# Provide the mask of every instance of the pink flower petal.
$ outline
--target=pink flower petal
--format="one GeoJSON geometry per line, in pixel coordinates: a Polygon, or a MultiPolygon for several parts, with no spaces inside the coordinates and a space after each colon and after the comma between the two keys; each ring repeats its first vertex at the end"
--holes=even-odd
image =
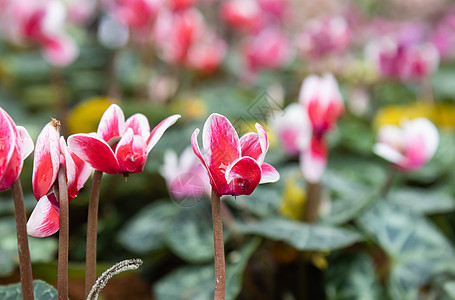
{"type": "Polygon", "coordinates": [[[132,116],[126,120],[125,125],[125,129],[130,128],[132,129],[135,135],[139,135],[145,140],[149,137],[150,133],[150,127],[149,123],[147,119],[143,114],[137,113],[132,116]]]}
{"type": "Polygon", "coordinates": [[[117,174],[121,173],[117,159],[114,153],[109,145],[105,141],[94,135],[86,134],[76,134],[68,137],[68,144],[72,152],[74,153],[93,168],[100,171],[110,174],[117,174]]]}
{"type": "Polygon", "coordinates": [[[69,200],[70,200],[77,196],[77,191],[76,184],[77,186],[76,175],[76,166],[69,151],[65,141],[63,137],[60,137],[60,147],[61,151],[64,156],[65,163],[64,163],[66,171],[66,173],[67,187],[69,200]]]}
{"type": "Polygon", "coordinates": [[[247,156],[239,158],[230,164],[226,170],[225,178],[231,189],[232,195],[250,195],[261,181],[261,169],[256,160],[247,156]]]}
{"type": "Polygon", "coordinates": [[[208,165],[211,171],[216,170],[224,169],[241,155],[241,151],[239,138],[234,128],[227,118],[219,114],[214,113],[210,115],[204,125],[203,132],[203,145],[206,156],[209,160],[208,165]]]}
{"type": "Polygon", "coordinates": [[[126,132],[122,138],[119,142],[117,146],[115,154],[117,158],[119,164],[120,170],[124,173],[138,173],[142,172],[146,161],[147,156],[146,151],[146,145],[142,137],[138,135],[134,135],[132,128],[128,128],[126,132]]]}
{"type": "Polygon", "coordinates": [[[269,142],[267,138],[267,134],[263,126],[258,123],[256,123],[255,126],[258,132],[258,134],[261,150],[262,153],[261,154],[257,160],[260,166],[263,163],[265,156],[269,147],[269,142]]]}
{"type": "Polygon", "coordinates": [[[248,133],[241,137],[240,141],[241,149],[241,155],[244,156],[248,156],[253,158],[257,160],[261,155],[262,151],[260,143],[258,134],[254,133],[250,132],[252,133],[248,133]]]}
{"type": "Polygon", "coordinates": [[[280,175],[276,169],[272,166],[270,164],[264,163],[261,165],[262,175],[260,183],[260,184],[265,183],[269,183],[278,181],[280,179],[280,175]]]}
{"type": "Polygon", "coordinates": [[[34,149],[34,145],[33,141],[25,128],[21,126],[17,126],[16,129],[17,129],[18,137],[18,145],[19,145],[22,157],[22,160],[25,160],[31,153],[34,149]]]}
{"type": "Polygon", "coordinates": [[[15,149],[16,141],[17,136],[15,132],[15,126],[12,120],[8,114],[0,106],[0,181],[2,178],[15,149]]]}
{"type": "Polygon", "coordinates": [[[51,65],[59,67],[64,67],[70,64],[75,60],[78,55],[79,50],[75,43],[70,37],[66,36],[59,36],[48,40],[44,45],[43,53],[44,57],[51,65]]]}
{"type": "Polygon", "coordinates": [[[57,177],[59,165],[60,148],[59,141],[59,134],[55,127],[48,123],[42,130],[38,137],[36,144],[34,156],[34,161],[32,183],[34,194],[36,199],[40,199],[42,196],[46,195],[54,183],[57,177]]]}
{"type": "Polygon", "coordinates": [[[28,235],[40,238],[49,236],[53,234],[59,230],[59,213],[54,207],[46,196],[43,196],[38,202],[33,211],[27,223],[27,231],[28,235]]]}
{"type": "Polygon", "coordinates": [[[91,174],[93,169],[68,148],[68,149],[73,160],[76,166],[76,189],[79,191],[87,181],[91,174]]]}
{"type": "Polygon", "coordinates": [[[199,133],[199,129],[195,129],[195,130],[192,135],[191,140],[191,145],[194,153],[197,157],[201,163],[207,170],[208,172],[208,167],[200,151],[199,145],[198,144],[197,137],[199,133]]]}
{"type": "Polygon", "coordinates": [[[181,116],[177,114],[178,115],[173,115],[165,119],[158,124],[153,130],[147,140],[147,150],[146,148],[147,155],[153,147],[154,147],[166,130],[178,120],[181,116]]]}
{"type": "Polygon", "coordinates": [[[306,150],[302,152],[300,160],[300,165],[304,176],[306,180],[312,183],[316,183],[320,181],[325,170],[327,162],[327,152],[326,148],[325,141],[319,138],[313,138],[310,147],[306,150]]]}
{"type": "Polygon", "coordinates": [[[105,112],[102,117],[98,126],[97,134],[101,137],[101,139],[107,142],[112,138],[118,136],[122,136],[124,133],[125,124],[125,120],[123,112],[119,106],[113,103],[105,112]]]}
{"type": "Polygon", "coordinates": [[[10,188],[14,182],[19,176],[23,166],[23,161],[21,155],[20,150],[18,145],[16,145],[15,149],[11,158],[4,173],[0,183],[0,190],[6,190],[10,188]]]}

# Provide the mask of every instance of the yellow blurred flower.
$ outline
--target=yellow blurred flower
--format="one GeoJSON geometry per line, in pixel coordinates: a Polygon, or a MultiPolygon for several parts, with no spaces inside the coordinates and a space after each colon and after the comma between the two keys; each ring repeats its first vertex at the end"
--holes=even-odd
{"type": "Polygon", "coordinates": [[[455,106],[450,104],[434,104],[422,101],[418,101],[409,105],[393,105],[382,108],[375,116],[374,125],[376,129],[377,129],[385,125],[399,125],[404,120],[410,120],[421,117],[427,118],[439,127],[455,127],[455,106]]]}
{"type": "Polygon", "coordinates": [[[114,99],[106,97],[93,97],[84,100],[77,105],[70,113],[68,120],[68,128],[71,133],[85,133],[94,132],[97,130],[98,124],[102,116],[105,111],[111,104],[116,103],[114,99]]]}
{"type": "Polygon", "coordinates": [[[312,253],[311,258],[312,264],[316,267],[321,270],[323,270],[327,269],[328,265],[327,257],[328,253],[324,252],[323,252],[312,253]]]}
{"type": "Polygon", "coordinates": [[[298,185],[295,177],[291,177],[286,180],[284,194],[280,206],[280,214],[290,219],[297,220],[301,218],[304,208],[306,201],[306,191],[302,187],[298,185]]]}
{"type": "Polygon", "coordinates": [[[196,97],[185,97],[187,98],[182,98],[177,101],[172,102],[172,110],[180,113],[185,116],[185,119],[196,120],[204,118],[208,112],[207,107],[202,98],[196,97]]]}

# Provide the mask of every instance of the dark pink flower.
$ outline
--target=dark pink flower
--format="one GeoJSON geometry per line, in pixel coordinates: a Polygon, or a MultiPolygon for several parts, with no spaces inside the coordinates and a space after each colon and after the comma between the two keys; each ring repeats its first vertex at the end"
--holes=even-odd
{"type": "Polygon", "coordinates": [[[142,172],[144,168],[148,154],[158,141],[166,130],[180,118],[180,115],[174,115],[167,118],[160,123],[150,132],[150,127],[147,118],[141,114],[135,114],[125,121],[124,114],[119,106],[112,104],[106,111],[102,117],[98,127],[97,133],[85,134],[76,134],[69,137],[68,142],[70,149],[83,160],[95,169],[110,174],[122,174],[126,175],[142,172]],[[114,137],[120,137],[119,143],[112,147],[107,143],[114,137]]]}
{"type": "Polygon", "coordinates": [[[237,133],[232,125],[226,117],[215,113],[210,115],[204,125],[203,132],[203,147],[205,151],[205,156],[201,155],[197,140],[199,129],[196,129],[193,134],[191,140],[192,147],[194,152],[208,172],[213,191],[217,196],[228,195],[250,195],[259,183],[276,182],[279,178],[279,174],[274,167],[264,162],[264,159],[269,146],[266,133],[263,127],[257,123],[256,126],[258,133],[248,133],[239,139],[237,133]]]}
{"type": "Polygon", "coordinates": [[[33,142],[25,128],[21,126],[16,126],[14,122],[8,114],[0,106],[0,191],[9,189],[19,176],[23,166],[23,162],[30,154],[33,150],[34,147],[33,142]]]}

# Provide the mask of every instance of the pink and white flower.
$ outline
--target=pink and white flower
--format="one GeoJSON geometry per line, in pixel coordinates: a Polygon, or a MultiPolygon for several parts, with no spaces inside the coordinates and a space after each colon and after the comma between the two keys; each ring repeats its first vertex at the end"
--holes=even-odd
{"type": "Polygon", "coordinates": [[[35,150],[32,183],[33,191],[38,203],[32,213],[27,224],[27,231],[29,235],[37,237],[43,237],[50,236],[59,230],[59,214],[60,204],[54,191],[54,187],[57,183],[58,172],[61,164],[65,169],[68,191],[68,201],[70,201],[78,195],[78,192],[83,186],[91,174],[92,169],[68,148],[63,137],[59,137],[58,127],[59,125],[56,121],[52,121],[45,126],[38,137],[35,150]]]}
{"type": "Polygon", "coordinates": [[[83,134],[74,134],[68,138],[68,143],[71,150],[78,156],[96,170],[111,174],[124,174],[126,177],[128,174],[141,173],[144,168],[148,154],[156,144],[167,129],[179,119],[181,115],[174,115],[165,119],[160,123],[151,131],[147,118],[142,114],[136,114],[125,120],[123,112],[119,106],[112,104],[106,111],[102,117],[98,127],[97,133],[83,134]],[[120,138],[117,144],[111,146],[107,143],[113,138],[120,138]]]}
{"type": "Polygon", "coordinates": [[[387,125],[380,128],[378,136],[378,142],[374,147],[374,152],[378,155],[394,164],[401,170],[406,171],[416,170],[422,167],[432,158],[436,151],[439,143],[439,136],[438,131],[435,125],[427,119],[423,118],[418,118],[410,121],[403,122],[401,126],[387,125]]]}
{"type": "Polygon", "coordinates": [[[296,155],[308,147],[312,133],[312,128],[306,111],[299,103],[292,103],[285,108],[282,114],[273,116],[275,117],[268,122],[280,140],[280,145],[283,145],[284,151],[290,155],[296,155]]]}
{"type": "Polygon", "coordinates": [[[187,147],[179,157],[177,155],[175,151],[168,149],[164,155],[164,164],[161,166],[160,171],[161,175],[165,178],[168,189],[172,197],[179,200],[189,197],[192,199],[196,199],[205,195],[209,196],[211,190],[210,181],[207,172],[198,160],[192,151],[191,147],[187,147]]]}
{"type": "Polygon", "coordinates": [[[261,28],[264,22],[263,17],[263,13],[259,4],[256,0],[230,0],[223,3],[221,7],[221,12],[222,16],[226,23],[235,28],[239,30],[250,32],[254,32],[261,28]]]}
{"type": "Polygon", "coordinates": [[[325,140],[325,135],[334,128],[338,119],[344,113],[344,107],[343,100],[336,80],[331,74],[327,74],[321,77],[314,75],[308,76],[304,81],[301,87],[300,94],[300,102],[308,113],[312,128],[312,136],[309,147],[301,152],[300,161],[302,172],[307,180],[314,183],[320,180],[326,167],[327,159],[327,148],[325,140]]]}
{"type": "Polygon", "coordinates": [[[18,178],[21,172],[23,166],[23,162],[30,154],[33,150],[34,147],[33,142],[25,128],[21,126],[16,126],[11,117],[0,106],[0,191],[9,189],[18,178]]]}
{"type": "Polygon", "coordinates": [[[279,174],[275,168],[269,164],[263,162],[269,146],[266,133],[263,127],[257,123],[256,126],[258,133],[247,133],[239,139],[238,135],[234,128],[227,118],[219,114],[214,113],[210,115],[203,127],[203,147],[205,152],[204,156],[201,154],[197,140],[199,129],[195,130],[191,138],[192,147],[195,154],[207,171],[213,191],[217,196],[228,195],[250,195],[259,183],[275,182],[279,180],[279,174]]]}

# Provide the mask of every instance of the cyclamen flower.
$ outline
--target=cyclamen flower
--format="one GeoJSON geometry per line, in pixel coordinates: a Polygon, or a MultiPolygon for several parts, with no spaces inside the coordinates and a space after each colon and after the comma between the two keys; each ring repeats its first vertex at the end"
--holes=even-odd
{"type": "Polygon", "coordinates": [[[106,111],[102,117],[98,127],[97,133],[85,134],[76,134],[69,137],[68,142],[69,146],[73,152],[92,167],[97,170],[110,174],[124,174],[126,177],[128,174],[141,173],[144,168],[148,154],[158,141],[166,130],[180,118],[180,115],[174,115],[167,118],[160,123],[150,132],[150,127],[147,118],[142,114],[136,114],[125,120],[123,112],[119,106],[112,104],[106,111]],[[118,144],[111,146],[107,143],[113,138],[119,138],[118,144]]]}
{"type": "Polygon", "coordinates": [[[239,139],[238,135],[234,128],[227,118],[219,114],[214,113],[210,115],[203,127],[203,147],[205,152],[204,156],[201,154],[197,140],[199,129],[195,130],[191,138],[192,147],[195,154],[206,169],[210,179],[210,183],[215,194],[219,197],[223,195],[250,195],[259,183],[275,182],[279,180],[279,174],[275,168],[269,164],[263,162],[269,146],[266,133],[263,127],[257,123],[256,126],[258,133],[250,133],[246,134],[239,139]]]}
{"type": "Polygon", "coordinates": [[[302,171],[306,179],[311,182],[318,182],[322,176],[326,166],[327,160],[327,148],[325,139],[325,135],[334,127],[338,119],[344,113],[344,106],[341,94],[338,87],[336,80],[331,74],[327,74],[322,77],[313,75],[306,78],[302,84],[299,97],[301,102],[308,114],[312,127],[312,136],[309,148],[302,152],[300,160],[302,171]]]}
{"type": "Polygon", "coordinates": [[[427,119],[423,118],[418,118],[413,120],[404,122],[400,127],[391,125],[387,125],[380,128],[378,136],[378,142],[374,147],[374,152],[378,155],[394,164],[403,171],[417,170],[423,166],[432,158],[436,151],[439,143],[439,136],[438,131],[435,125],[427,119]]]}
{"type": "Polygon", "coordinates": [[[21,172],[23,166],[23,162],[30,154],[33,150],[34,147],[33,142],[25,128],[21,126],[16,126],[11,117],[0,106],[0,191],[9,189],[18,178],[21,172]]]}
{"type": "Polygon", "coordinates": [[[65,169],[68,191],[68,201],[70,201],[78,195],[78,192],[83,186],[91,174],[92,169],[68,148],[63,137],[59,137],[58,129],[59,125],[58,121],[54,120],[45,126],[38,137],[35,150],[32,183],[34,195],[38,202],[29,219],[27,226],[27,231],[29,235],[37,237],[43,237],[50,236],[59,230],[59,217],[60,205],[54,190],[54,187],[57,183],[58,172],[61,164],[65,169]]]}
{"type": "Polygon", "coordinates": [[[299,103],[292,103],[285,108],[282,115],[274,116],[269,122],[270,126],[273,128],[279,139],[284,151],[290,155],[296,155],[308,147],[311,138],[312,130],[308,115],[305,109],[299,103]]]}
{"type": "Polygon", "coordinates": [[[172,197],[178,200],[187,198],[196,199],[201,197],[205,194],[210,195],[210,181],[206,171],[193,153],[191,148],[188,146],[178,158],[177,154],[172,150],[166,150],[164,157],[164,163],[160,169],[161,175],[165,178],[168,189],[172,197]]]}
{"type": "Polygon", "coordinates": [[[259,4],[256,0],[230,0],[223,3],[221,7],[221,13],[224,20],[230,25],[237,29],[252,32],[256,31],[262,27],[264,22],[263,17],[263,13],[259,4]]]}

